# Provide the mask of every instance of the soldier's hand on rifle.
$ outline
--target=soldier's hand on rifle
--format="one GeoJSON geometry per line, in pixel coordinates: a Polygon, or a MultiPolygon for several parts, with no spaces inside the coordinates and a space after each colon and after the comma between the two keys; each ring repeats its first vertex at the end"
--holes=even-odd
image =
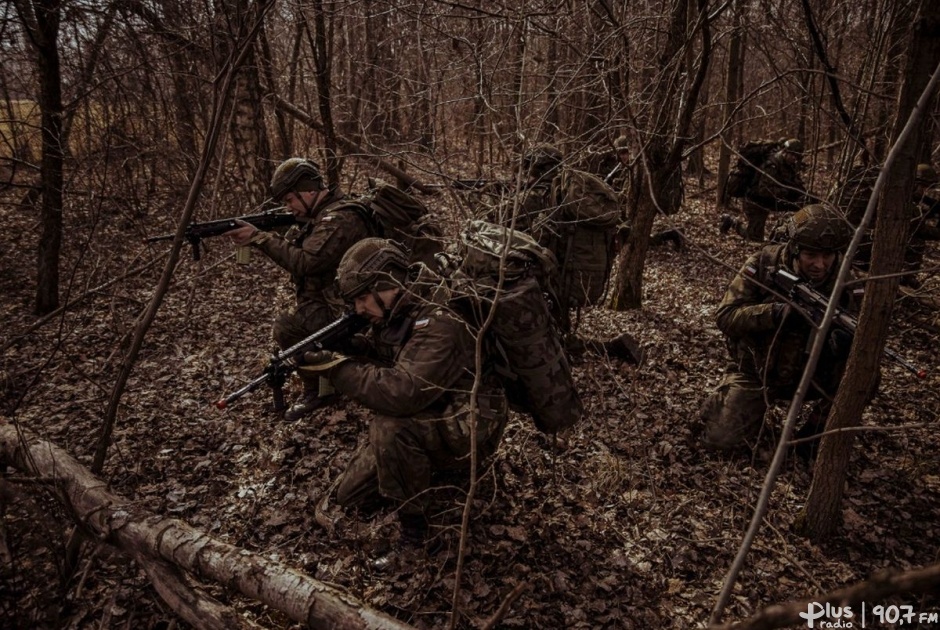
{"type": "Polygon", "coordinates": [[[237,220],[236,223],[237,227],[225,233],[225,236],[229,237],[239,246],[244,246],[250,244],[259,230],[254,226],[242,220],[237,220]]]}

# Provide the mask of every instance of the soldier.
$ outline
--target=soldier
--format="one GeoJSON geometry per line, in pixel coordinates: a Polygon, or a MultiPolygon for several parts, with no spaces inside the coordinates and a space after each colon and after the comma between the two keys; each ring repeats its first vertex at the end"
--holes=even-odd
{"type": "Polygon", "coordinates": [[[923,163],[917,165],[912,196],[913,208],[911,235],[905,254],[905,269],[909,275],[902,276],[901,283],[915,289],[920,287],[920,281],[916,274],[921,268],[928,241],[936,241],[940,239],[940,201],[928,195],[929,190],[938,183],[938,172],[929,164],[923,163]]]}
{"type": "Polygon", "coordinates": [[[521,231],[531,232],[545,209],[551,206],[551,195],[552,181],[562,171],[563,155],[555,146],[543,143],[535,145],[525,152],[520,164],[522,171],[523,189],[518,200],[510,199],[498,210],[499,215],[492,222],[509,226],[514,206],[518,203],[515,228],[521,231]]]}
{"type": "Polygon", "coordinates": [[[747,240],[757,242],[763,242],[765,237],[765,226],[770,212],[791,212],[797,210],[813,198],[807,193],[799,172],[803,167],[802,161],[804,149],[802,142],[797,139],[788,139],[762,164],[758,165],[756,179],[744,196],[742,208],[746,223],[739,217],[723,215],[720,222],[720,232],[725,235],[732,229],[747,240]]]}
{"type": "MultiPolygon", "coordinates": [[[[283,235],[262,231],[246,223],[227,233],[238,246],[249,245],[261,251],[290,274],[296,288],[296,307],[280,314],[274,323],[273,336],[280,349],[285,349],[320,329],[338,317],[343,304],[334,287],[336,271],[341,257],[352,244],[370,235],[370,226],[362,207],[344,200],[344,195],[337,185],[326,185],[316,164],[308,159],[296,157],[280,163],[273,176],[270,187],[272,199],[283,204],[295,215],[299,224],[283,235]]],[[[286,421],[297,421],[330,400],[329,382],[301,374],[304,394],[283,414],[286,421]]]]}
{"type": "Polygon", "coordinates": [[[476,447],[480,460],[495,453],[508,416],[506,396],[495,373],[484,372],[474,405],[470,405],[475,373],[475,335],[466,322],[445,306],[450,296],[441,279],[420,262],[409,267],[405,254],[391,241],[370,237],[352,246],[339,264],[338,285],[343,297],[372,322],[370,350],[377,360],[350,359],[325,352],[308,354],[304,370],[328,375],[336,389],[374,412],[369,429],[369,444],[353,457],[338,486],[337,501],[346,508],[367,505],[382,497],[397,503],[403,542],[415,545],[423,543],[427,532],[424,494],[435,470],[466,469],[470,464],[472,410],[476,415],[476,447]]]}
{"type": "Polygon", "coordinates": [[[603,174],[605,182],[617,191],[624,195],[629,195],[631,184],[632,169],[630,168],[631,156],[629,141],[627,135],[620,135],[615,139],[613,143],[616,161],[613,168],[608,172],[603,174]]]}
{"type": "MultiPolygon", "coordinates": [[[[831,292],[844,249],[849,242],[851,233],[843,217],[827,206],[815,203],[800,210],[788,219],[788,242],[768,245],[749,259],[730,284],[717,312],[717,325],[726,337],[732,360],[717,388],[706,401],[701,412],[705,427],[704,444],[710,448],[729,449],[757,436],[769,402],[791,399],[805,368],[807,345],[814,328],[802,315],[767,288],[774,286],[773,277],[779,268],[797,275],[826,296],[831,292]]],[[[842,376],[852,337],[840,330],[833,330],[817,367],[808,399],[821,399],[797,436],[807,437],[820,432],[842,376]]],[[[842,295],[844,308],[854,309],[859,294],[842,295]]]]}

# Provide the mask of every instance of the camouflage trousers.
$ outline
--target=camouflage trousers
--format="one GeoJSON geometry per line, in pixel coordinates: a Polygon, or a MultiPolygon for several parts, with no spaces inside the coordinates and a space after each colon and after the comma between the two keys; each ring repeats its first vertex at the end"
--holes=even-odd
{"type": "MultiPolygon", "coordinates": [[[[707,447],[724,450],[733,448],[756,438],[762,425],[769,404],[782,400],[789,400],[793,396],[796,386],[781,388],[766,387],[759,376],[740,372],[726,372],[717,388],[706,400],[700,412],[700,416],[705,426],[704,443],[707,447]]],[[[825,418],[835,392],[834,388],[827,393],[814,386],[807,395],[806,400],[823,400],[817,412],[825,418]]]]}
{"type": "Polygon", "coordinates": [[[746,219],[746,226],[741,224],[741,222],[736,222],[734,226],[736,231],[745,239],[752,242],[763,242],[765,239],[765,228],[770,213],[767,209],[756,204],[745,201],[743,205],[743,213],[746,219]]]}
{"type": "MultiPolygon", "coordinates": [[[[401,512],[407,514],[423,514],[426,502],[425,491],[430,487],[432,473],[436,471],[469,469],[471,448],[470,417],[468,405],[449,405],[443,413],[433,414],[428,413],[406,418],[375,415],[370,421],[369,442],[354,455],[340,481],[337,492],[337,502],[345,507],[360,507],[383,497],[401,504],[401,512]]],[[[508,417],[508,410],[505,397],[501,390],[479,397],[480,410],[476,431],[478,461],[491,457],[497,448],[508,417]]]]}
{"type": "MultiPolygon", "coordinates": [[[[288,348],[316,332],[339,317],[339,314],[329,303],[311,301],[299,304],[292,310],[280,313],[273,324],[273,339],[281,350],[288,348]]],[[[298,371],[298,376],[303,382],[305,392],[316,390],[318,386],[318,376],[305,375],[298,371]]]]}

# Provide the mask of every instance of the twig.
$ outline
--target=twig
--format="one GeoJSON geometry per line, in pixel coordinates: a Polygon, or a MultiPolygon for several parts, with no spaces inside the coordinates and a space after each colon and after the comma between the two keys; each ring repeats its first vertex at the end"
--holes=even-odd
{"type": "Polygon", "coordinates": [[[771,630],[797,624],[805,625],[805,618],[800,617],[800,613],[805,614],[810,604],[814,603],[821,604],[830,603],[837,606],[855,606],[863,602],[880,600],[893,595],[904,593],[930,592],[940,586],[940,563],[923,568],[899,573],[887,572],[880,572],[867,581],[814,598],[769,606],[744,621],[721,625],[710,625],[709,630],[771,630]]]}
{"type": "Polygon", "coordinates": [[[888,432],[905,430],[910,429],[925,428],[932,425],[925,423],[915,423],[890,427],[866,426],[844,427],[825,431],[808,437],[791,440],[787,444],[791,446],[816,440],[826,436],[840,433],[857,432],[888,432]]]}
{"type": "Polygon", "coordinates": [[[510,606],[518,599],[521,594],[528,586],[528,582],[521,582],[515,586],[513,590],[505,597],[499,607],[481,628],[481,630],[490,630],[495,627],[497,623],[503,619],[507,613],[510,606]]]}

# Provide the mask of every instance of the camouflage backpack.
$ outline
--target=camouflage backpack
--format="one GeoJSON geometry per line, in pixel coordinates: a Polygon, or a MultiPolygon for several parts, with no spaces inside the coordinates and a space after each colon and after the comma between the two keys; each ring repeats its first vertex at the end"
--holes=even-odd
{"type": "Polygon", "coordinates": [[[550,198],[550,215],[543,218],[539,231],[539,240],[553,252],[558,261],[558,289],[562,307],[567,309],[596,304],[604,295],[615,253],[614,242],[622,217],[622,208],[618,194],[598,177],[579,170],[566,169],[552,180],[550,198]]]}
{"type": "Polygon", "coordinates": [[[752,141],[739,148],[737,161],[727,177],[724,192],[726,198],[741,198],[745,197],[757,181],[758,172],[769,158],[784,145],[779,141],[752,141]]]}
{"type": "Polygon", "coordinates": [[[379,179],[369,178],[369,191],[356,202],[365,208],[376,236],[393,240],[403,245],[408,252],[410,262],[422,262],[433,267],[435,255],[442,251],[442,231],[434,221],[427,206],[414,196],[398,188],[379,179]]]}
{"type": "Polygon", "coordinates": [[[582,416],[583,406],[573,380],[560,331],[551,310],[551,280],[555,275],[555,256],[525,233],[479,220],[470,222],[450,251],[439,257],[441,271],[448,279],[453,294],[452,307],[473,326],[479,328],[486,322],[495,305],[495,312],[486,333],[485,342],[497,372],[502,378],[512,409],[530,414],[540,432],[554,433],[574,425],[582,416]]]}

